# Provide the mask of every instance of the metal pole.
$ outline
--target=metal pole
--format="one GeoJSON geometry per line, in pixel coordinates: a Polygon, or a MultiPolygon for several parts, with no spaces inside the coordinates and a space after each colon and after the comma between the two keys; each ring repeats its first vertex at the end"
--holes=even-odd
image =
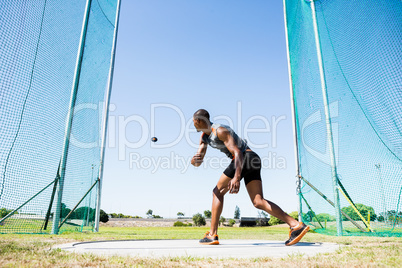
{"type": "Polygon", "coordinates": [[[21,208],[31,201],[33,199],[40,194],[45,190],[51,185],[56,182],[56,179],[55,179],[41,190],[34,195],[26,201],[21,205],[12,211],[2,218],[0,220],[0,224],[10,217],[21,208]]]}
{"type": "Polygon", "coordinates": [[[375,166],[378,170],[380,187],[382,197],[384,213],[383,211],[384,219],[384,220],[387,224],[388,220],[387,213],[386,202],[384,189],[382,181],[381,172],[381,164],[379,163],[377,164],[375,164],[375,166]]]}
{"type": "Polygon", "coordinates": [[[107,131],[108,120],[110,100],[113,78],[114,67],[116,47],[118,28],[119,19],[120,13],[121,0],[118,0],[115,21],[115,25],[113,42],[112,49],[110,66],[109,73],[109,82],[106,95],[105,104],[105,110],[103,120],[103,126],[101,154],[99,170],[99,182],[97,188],[96,210],[95,215],[95,231],[98,232],[99,230],[100,210],[101,200],[101,196],[103,177],[103,170],[104,164],[103,166],[105,152],[107,131]]]}
{"type": "MultiPolygon", "coordinates": [[[[301,176],[300,178],[308,185],[318,194],[332,206],[335,208],[335,204],[322,193],[308,181],[306,179],[301,176]]],[[[360,226],[352,219],[345,213],[342,210],[341,212],[343,216],[344,216],[353,224],[363,232],[366,232],[366,230],[360,226]]]]}
{"type": "MultiPolygon", "coordinates": [[[[86,193],[84,195],[75,206],[68,214],[61,223],[60,222],[59,228],[64,224],[69,217],[81,203],[85,198],[91,191],[93,188],[98,182],[98,180],[96,180],[86,193]]],[[[86,219],[83,219],[83,223],[85,220],[86,219]]]]}
{"type": "Polygon", "coordinates": [[[337,226],[337,236],[343,236],[342,220],[340,206],[339,194],[337,178],[337,174],[336,163],[331,125],[330,114],[328,100],[328,96],[326,86],[325,76],[323,68],[323,62],[321,53],[321,49],[318,31],[314,0],[311,0],[311,6],[313,23],[315,40],[320,77],[324,106],[326,126],[327,132],[327,141],[329,145],[329,149],[331,164],[331,169],[333,189],[334,198],[335,206],[335,210],[337,226]]]}
{"type": "MultiPolygon", "coordinates": [[[[90,210],[91,201],[91,197],[92,193],[90,193],[89,196],[87,204],[87,218],[86,216],[85,226],[89,226],[90,210]]],[[[94,165],[92,164],[91,170],[92,168],[91,182],[93,181],[93,177],[94,165]]]]}
{"type": "Polygon", "coordinates": [[[302,194],[301,195],[301,196],[303,200],[306,204],[309,209],[313,215],[313,216],[317,221],[323,230],[324,228],[316,215],[315,212],[314,212],[309,204],[302,194]]]}
{"type": "MultiPolygon", "coordinates": [[[[293,128],[294,142],[295,162],[297,175],[300,175],[299,164],[298,144],[297,135],[297,125],[295,103],[293,86],[291,72],[290,55],[288,35],[287,21],[286,8],[286,0],[283,0],[284,17],[285,27],[285,32],[287,52],[288,69],[288,73],[290,89],[291,107],[293,128]]],[[[298,206],[298,215],[299,221],[302,221],[302,207],[301,192],[300,194],[301,188],[301,180],[299,176],[295,176],[297,177],[297,194],[299,195],[298,206]]]]}
{"type": "Polygon", "coordinates": [[[49,206],[47,211],[43,228],[43,230],[46,230],[48,225],[49,219],[51,214],[51,210],[52,208],[55,195],[57,187],[57,184],[60,177],[59,176],[59,170],[58,170],[54,184],[51,197],[50,199],[49,206]]]}
{"type": "Polygon", "coordinates": [[[63,151],[61,162],[60,177],[59,182],[57,188],[57,196],[56,211],[54,216],[52,230],[52,234],[58,234],[59,230],[59,225],[61,210],[62,199],[66,166],[71,130],[72,122],[73,118],[77,92],[79,84],[84,49],[89,15],[90,14],[91,0],[87,0],[81,35],[79,47],[79,52],[77,58],[74,80],[71,94],[69,110],[67,115],[65,135],[63,151]]]}

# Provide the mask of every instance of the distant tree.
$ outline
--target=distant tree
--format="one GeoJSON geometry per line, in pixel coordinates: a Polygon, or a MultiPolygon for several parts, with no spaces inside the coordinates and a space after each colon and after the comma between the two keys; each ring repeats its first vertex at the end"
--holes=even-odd
{"type": "Polygon", "coordinates": [[[296,220],[298,220],[299,213],[297,212],[299,211],[294,211],[290,213],[289,212],[289,216],[290,216],[296,220]]]}
{"type": "MultiPolygon", "coordinates": [[[[328,221],[326,222],[334,221],[336,220],[335,216],[331,215],[327,213],[319,213],[321,214],[317,214],[316,216],[320,222],[323,222],[328,221]]],[[[312,221],[317,221],[314,217],[312,221]]]]}
{"type": "Polygon", "coordinates": [[[226,220],[226,217],[225,219],[222,215],[219,220],[219,225],[224,224],[226,220]]]}
{"type": "Polygon", "coordinates": [[[402,221],[402,211],[401,211],[396,215],[396,219],[398,223],[401,223],[402,221]]]}
{"type": "Polygon", "coordinates": [[[212,214],[210,210],[205,210],[204,213],[205,218],[211,218],[211,214],[212,214]]]}
{"type": "Polygon", "coordinates": [[[87,218],[91,221],[93,221],[95,218],[95,214],[96,210],[93,208],[88,207],[84,206],[86,207],[81,207],[76,209],[71,215],[70,218],[73,219],[87,219],[87,218]]]}
{"type": "Polygon", "coordinates": [[[191,227],[192,225],[192,223],[184,223],[180,221],[176,221],[173,225],[175,227],[191,227]]]}
{"type": "Polygon", "coordinates": [[[382,215],[377,218],[377,219],[379,222],[383,222],[385,220],[384,215],[383,217],[382,215]]]}
{"type": "MultiPolygon", "coordinates": [[[[271,215],[271,216],[268,223],[271,226],[286,223],[281,220],[271,215]]],[[[298,220],[298,212],[296,211],[292,211],[294,212],[289,213],[289,217],[290,216],[295,219],[298,220]]],[[[306,220],[305,216],[309,218],[310,219],[306,221],[311,221],[311,218],[310,218],[312,214],[309,214],[313,212],[309,212],[303,215],[304,219],[306,220]]]]}
{"type": "Polygon", "coordinates": [[[256,221],[257,226],[268,226],[269,224],[269,215],[265,212],[263,211],[259,211],[258,214],[258,218],[257,223],[256,221]]]}
{"type": "Polygon", "coordinates": [[[271,215],[270,219],[268,223],[270,226],[276,225],[284,223],[283,221],[271,215]]]}
{"type": "Polygon", "coordinates": [[[199,213],[198,213],[194,215],[193,216],[193,221],[196,226],[202,226],[206,225],[206,221],[204,217],[204,216],[199,213]]]}
{"type": "Polygon", "coordinates": [[[259,217],[263,218],[267,218],[270,216],[264,211],[259,211],[258,216],[259,214],[259,217]]]}
{"type": "Polygon", "coordinates": [[[234,219],[240,219],[240,210],[238,206],[236,206],[235,209],[234,215],[234,219]]]}
{"type": "MultiPolygon", "coordinates": [[[[11,212],[12,212],[11,208],[10,210],[5,208],[0,208],[0,219],[4,217],[10,213],[11,212]]],[[[17,214],[16,212],[15,214],[17,214]]]]}
{"type": "Polygon", "coordinates": [[[149,209],[146,213],[147,217],[150,218],[152,217],[153,211],[154,210],[149,209]]]}
{"type": "MultiPolygon", "coordinates": [[[[367,219],[369,211],[370,213],[370,220],[372,221],[376,220],[377,216],[373,208],[369,206],[367,206],[363,204],[355,203],[356,207],[359,212],[364,218],[366,221],[367,219]]],[[[341,208],[341,211],[345,213],[352,219],[357,221],[361,220],[360,216],[356,213],[355,209],[351,206],[347,206],[349,207],[345,207],[341,208]]],[[[347,218],[346,217],[342,215],[342,220],[347,220],[347,218]]]]}
{"type": "Polygon", "coordinates": [[[107,213],[101,209],[100,212],[100,218],[99,220],[104,223],[108,222],[109,221],[109,217],[107,213]]]}
{"type": "Polygon", "coordinates": [[[67,208],[66,204],[64,203],[62,203],[61,206],[61,218],[65,218],[71,211],[71,209],[67,208]]]}
{"type": "Polygon", "coordinates": [[[313,221],[314,217],[314,213],[311,211],[306,212],[308,213],[302,213],[302,217],[304,221],[310,222],[313,221]]]}
{"type": "Polygon", "coordinates": [[[236,220],[232,219],[230,219],[229,222],[229,226],[232,227],[236,222],[236,220]]]}
{"type": "Polygon", "coordinates": [[[181,227],[186,226],[186,224],[180,221],[175,221],[177,222],[174,222],[173,226],[176,227],[181,227]]]}
{"type": "Polygon", "coordinates": [[[387,212],[387,216],[388,220],[389,221],[393,222],[398,223],[402,222],[402,211],[398,212],[394,210],[391,210],[387,212]]]}
{"type": "Polygon", "coordinates": [[[164,218],[158,215],[152,215],[152,218],[164,218]]]}
{"type": "Polygon", "coordinates": [[[182,212],[178,212],[177,215],[179,217],[184,217],[185,214],[182,212]]]}
{"type": "Polygon", "coordinates": [[[138,216],[125,215],[121,213],[117,214],[115,213],[111,213],[109,214],[111,218],[140,218],[142,217],[138,216]]]}
{"type": "Polygon", "coordinates": [[[395,210],[391,210],[387,211],[387,216],[395,216],[397,214],[395,210]]]}
{"type": "Polygon", "coordinates": [[[396,215],[396,210],[388,210],[387,213],[388,216],[392,216],[396,215]]]}

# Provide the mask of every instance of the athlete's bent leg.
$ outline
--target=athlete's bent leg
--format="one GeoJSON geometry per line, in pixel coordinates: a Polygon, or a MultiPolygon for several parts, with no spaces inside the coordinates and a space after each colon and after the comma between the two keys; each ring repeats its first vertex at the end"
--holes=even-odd
{"type": "Polygon", "coordinates": [[[299,222],[290,216],[274,203],[265,199],[264,199],[263,195],[262,184],[261,180],[251,180],[246,186],[248,192],[251,200],[254,206],[258,209],[264,210],[271,215],[287,223],[290,227],[294,227],[298,226],[299,222]]]}
{"type": "Polygon", "coordinates": [[[227,176],[224,174],[222,174],[216,186],[213,190],[212,210],[211,213],[211,223],[210,234],[212,235],[216,235],[218,229],[219,221],[223,208],[224,199],[224,195],[228,192],[228,185],[231,178],[227,176]]]}

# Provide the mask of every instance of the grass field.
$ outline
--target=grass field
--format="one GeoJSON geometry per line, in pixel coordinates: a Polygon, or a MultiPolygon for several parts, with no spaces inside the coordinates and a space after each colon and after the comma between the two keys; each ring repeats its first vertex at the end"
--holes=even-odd
{"type": "MultiPolygon", "coordinates": [[[[198,227],[101,227],[99,233],[65,233],[58,235],[0,234],[0,267],[7,267],[137,267],[247,267],[363,267],[402,267],[402,238],[366,237],[341,237],[327,236],[310,232],[303,238],[303,242],[333,242],[345,245],[333,253],[320,254],[313,257],[306,257],[302,255],[291,255],[285,258],[229,259],[193,258],[189,257],[175,258],[162,258],[158,259],[126,257],[103,257],[90,254],[78,254],[66,252],[60,250],[50,249],[52,245],[80,241],[135,239],[199,239],[208,228],[198,227]]],[[[235,228],[225,227],[220,229],[220,239],[245,239],[286,240],[288,235],[288,229],[283,227],[235,228]]]]}

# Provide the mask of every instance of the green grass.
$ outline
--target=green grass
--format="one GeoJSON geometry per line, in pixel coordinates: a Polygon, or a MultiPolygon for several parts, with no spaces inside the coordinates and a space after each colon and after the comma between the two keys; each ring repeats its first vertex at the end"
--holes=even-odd
{"type": "MultiPolygon", "coordinates": [[[[309,233],[303,238],[303,242],[332,242],[345,245],[335,252],[317,255],[313,257],[306,257],[302,255],[291,255],[285,258],[269,258],[235,259],[231,258],[222,260],[217,260],[210,258],[195,258],[191,257],[169,258],[109,257],[98,256],[90,254],[79,254],[51,249],[52,245],[80,241],[139,239],[199,239],[208,228],[196,227],[101,227],[100,233],[85,233],[65,232],[59,235],[50,235],[4,234],[0,235],[0,267],[85,267],[181,267],[284,267],[366,267],[370,266],[391,267],[402,267],[402,238],[366,237],[342,237],[328,236],[316,233],[309,233]]],[[[232,239],[247,239],[286,240],[288,235],[288,228],[280,227],[236,228],[222,227],[219,233],[221,240],[232,239]]]]}
{"type": "MultiPolygon", "coordinates": [[[[357,225],[358,224],[368,232],[364,233],[350,222],[348,221],[344,221],[342,222],[344,234],[348,235],[361,236],[367,236],[367,235],[371,236],[392,237],[402,237],[402,227],[397,225],[396,227],[394,223],[376,222],[370,222],[370,226],[373,232],[369,232],[368,227],[367,229],[362,221],[356,221],[357,225]]],[[[336,221],[328,222],[327,221],[327,225],[323,224],[327,228],[321,229],[317,222],[313,222],[315,230],[319,233],[331,235],[337,235],[337,230],[336,221]]]]}
{"type": "MultiPolygon", "coordinates": [[[[7,218],[0,226],[0,233],[17,232],[19,231],[17,230],[31,230],[36,233],[40,230],[42,226],[44,221],[43,220],[29,219],[19,219],[7,218]]],[[[49,225],[50,227],[51,229],[51,225],[49,225]]]]}

